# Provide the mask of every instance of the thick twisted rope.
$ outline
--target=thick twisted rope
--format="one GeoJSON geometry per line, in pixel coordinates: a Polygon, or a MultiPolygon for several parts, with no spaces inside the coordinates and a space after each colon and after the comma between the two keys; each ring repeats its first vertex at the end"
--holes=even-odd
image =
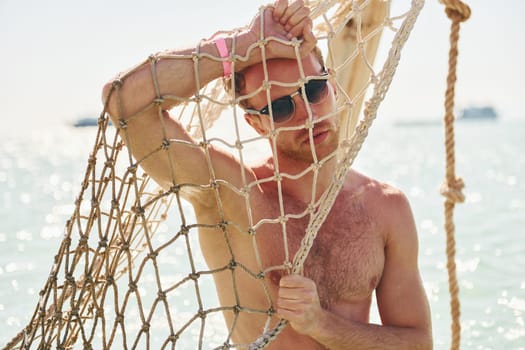
{"type": "Polygon", "coordinates": [[[465,197],[462,191],[464,185],[463,180],[455,176],[454,123],[454,113],[453,115],[458,49],[458,43],[460,26],[460,22],[467,20],[470,16],[470,8],[465,4],[458,0],[440,0],[446,7],[445,12],[452,22],[451,26],[449,58],[449,70],[447,78],[447,87],[445,97],[445,115],[444,119],[445,125],[446,167],[446,175],[445,182],[442,186],[441,193],[446,199],[444,205],[445,218],[447,265],[449,287],[451,312],[451,349],[459,349],[460,345],[460,334],[461,330],[460,319],[460,312],[459,289],[456,273],[455,254],[456,252],[455,247],[456,243],[454,234],[455,230],[453,215],[455,204],[463,202],[465,197]]]}

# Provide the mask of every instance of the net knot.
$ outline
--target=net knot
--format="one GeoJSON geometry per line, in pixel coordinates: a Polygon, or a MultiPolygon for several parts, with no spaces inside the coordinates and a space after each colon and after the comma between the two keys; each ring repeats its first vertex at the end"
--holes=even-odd
{"type": "Polygon", "coordinates": [[[311,202],[310,204],[308,204],[307,208],[307,212],[310,213],[314,213],[315,209],[315,204],[314,206],[311,202]]]}
{"type": "Polygon", "coordinates": [[[284,216],[280,216],[279,218],[279,222],[282,223],[286,223],[288,220],[288,218],[285,214],[284,216]]]}
{"type": "Polygon", "coordinates": [[[177,341],[179,337],[176,335],[171,335],[168,337],[168,341],[173,342],[171,343],[176,343],[176,341],[177,341]]]}
{"type": "Polygon", "coordinates": [[[88,242],[88,236],[86,235],[81,235],[79,239],[79,246],[84,247],[86,247],[88,242]]]}
{"type": "Polygon", "coordinates": [[[49,277],[49,279],[52,283],[56,283],[58,279],[57,276],[56,272],[52,272],[49,277]]]}
{"type": "Polygon", "coordinates": [[[275,314],[275,311],[273,307],[270,307],[267,311],[267,315],[271,317],[272,316],[275,314]]]}
{"type": "Polygon", "coordinates": [[[97,158],[95,154],[90,154],[89,158],[88,159],[88,163],[90,166],[94,166],[96,163],[97,158]]]}
{"type": "Polygon", "coordinates": [[[207,314],[204,310],[200,309],[198,311],[198,315],[201,319],[205,319],[207,315],[207,314]]]}
{"type": "Polygon", "coordinates": [[[464,187],[464,183],[462,178],[456,178],[451,181],[447,179],[445,183],[443,183],[440,189],[440,193],[445,197],[446,197],[448,201],[455,203],[460,203],[464,202],[465,198],[464,194],[461,192],[464,187]]]}
{"type": "Polygon", "coordinates": [[[79,308],[75,306],[75,307],[72,308],[70,312],[71,316],[78,317],[79,317],[79,308]]]}
{"type": "Polygon", "coordinates": [[[127,121],[123,119],[119,119],[119,128],[122,129],[126,129],[127,127],[127,121]]]}
{"type": "Polygon", "coordinates": [[[170,146],[170,141],[167,139],[163,139],[161,146],[161,149],[164,150],[168,150],[170,146]]]}
{"type": "Polygon", "coordinates": [[[132,207],[132,211],[138,216],[141,216],[145,214],[145,210],[142,206],[138,205],[132,207]]]}
{"type": "Polygon", "coordinates": [[[154,54],[150,54],[148,57],[148,60],[152,61],[150,62],[154,62],[158,61],[158,57],[154,54]]]}
{"type": "Polygon", "coordinates": [[[149,332],[150,326],[150,324],[146,322],[142,325],[142,326],[141,330],[146,333],[149,332]]]}
{"type": "Polygon", "coordinates": [[[197,272],[192,272],[194,273],[190,273],[188,276],[191,280],[196,281],[200,276],[201,275],[197,272]]]}
{"type": "Polygon", "coordinates": [[[229,225],[227,221],[221,220],[223,221],[220,221],[217,225],[218,228],[222,231],[226,231],[228,226],[229,225]]]}
{"type": "Polygon", "coordinates": [[[95,315],[98,318],[103,318],[104,316],[104,309],[102,307],[98,307],[96,310],[95,315]]]}
{"type": "Polygon", "coordinates": [[[200,58],[200,54],[196,52],[192,52],[192,54],[191,54],[193,62],[198,62],[198,61],[200,58]]]}
{"type": "Polygon", "coordinates": [[[116,315],[115,319],[116,323],[121,323],[121,325],[124,321],[124,315],[120,313],[116,313],[116,315]]]}
{"type": "Polygon", "coordinates": [[[66,273],[65,279],[66,283],[71,285],[75,285],[75,279],[73,275],[69,273],[67,275],[66,273]]]}
{"type": "Polygon", "coordinates": [[[108,275],[106,278],[106,283],[109,285],[113,285],[115,281],[113,276],[112,275],[108,275]]]}
{"type": "Polygon", "coordinates": [[[471,15],[471,11],[470,7],[463,2],[459,0],[441,0],[439,1],[446,6],[445,11],[448,17],[453,21],[463,22],[469,19],[470,15],[471,15]]]}
{"type": "Polygon", "coordinates": [[[112,85],[113,88],[117,88],[117,89],[121,87],[123,83],[121,79],[120,78],[116,78],[118,79],[113,80],[112,85]]]}
{"type": "Polygon", "coordinates": [[[137,284],[134,282],[130,282],[128,285],[130,293],[131,292],[135,292],[137,289],[137,284]]]}
{"type": "Polygon", "coordinates": [[[180,185],[175,185],[171,186],[168,192],[170,193],[177,194],[179,193],[180,189],[180,185]]]}
{"type": "Polygon", "coordinates": [[[86,281],[84,281],[86,285],[94,283],[93,282],[93,278],[89,273],[87,276],[86,274],[85,280],[86,281]]]}
{"type": "Polygon", "coordinates": [[[312,129],[314,128],[314,124],[312,120],[310,118],[306,120],[304,124],[304,128],[307,129],[312,129]]]}
{"type": "Polygon", "coordinates": [[[235,260],[231,260],[228,265],[228,269],[233,270],[234,270],[237,265],[237,262],[235,260]]]}
{"type": "Polygon", "coordinates": [[[53,317],[54,320],[57,321],[62,319],[62,311],[58,310],[54,312],[53,317]]]}
{"type": "Polygon", "coordinates": [[[262,83],[262,89],[264,90],[268,90],[270,89],[272,85],[271,84],[268,80],[264,80],[262,83]]]}
{"type": "Polygon", "coordinates": [[[267,44],[268,40],[265,38],[260,39],[257,43],[257,46],[262,49],[264,45],[265,46],[267,44]]]}

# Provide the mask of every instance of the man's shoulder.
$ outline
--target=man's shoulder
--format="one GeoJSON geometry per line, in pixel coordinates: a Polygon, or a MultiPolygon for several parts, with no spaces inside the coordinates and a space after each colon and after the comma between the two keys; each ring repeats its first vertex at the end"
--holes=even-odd
{"type": "Polygon", "coordinates": [[[351,170],[348,177],[345,186],[345,191],[348,197],[358,199],[365,204],[367,209],[372,212],[378,217],[390,217],[392,212],[396,212],[403,216],[411,213],[410,207],[408,199],[402,190],[392,185],[370,177],[358,172],[351,170]]]}
{"type": "Polygon", "coordinates": [[[403,192],[398,188],[390,184],[381,181],[358,172],[354,170],[350,170],[346,180],[345,187],[347,193],[355,195],[363,195],[371,199],[375,198],[382,201],[391,200],[401,200],[406,198],[403,192]]]}

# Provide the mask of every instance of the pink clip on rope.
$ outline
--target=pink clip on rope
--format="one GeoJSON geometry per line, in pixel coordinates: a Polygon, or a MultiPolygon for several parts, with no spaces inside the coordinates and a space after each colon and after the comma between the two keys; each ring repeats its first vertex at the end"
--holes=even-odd
{"type": "MultiPolygon", "coordinates": [[[[214,40],[216,46],[219,52],[221,58],[225,58],[230,57],[225,39],[221,37],[214,40]]],[[[224,77],[230,78],[232,72],[231,65],[231,61],[227,60],[226,60],[222,62],[223,64],[224,77]]]]}

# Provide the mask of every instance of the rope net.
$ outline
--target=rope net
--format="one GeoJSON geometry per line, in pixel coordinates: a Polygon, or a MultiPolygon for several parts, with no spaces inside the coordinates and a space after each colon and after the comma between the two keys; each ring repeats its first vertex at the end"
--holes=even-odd
{"type": "MultiPolygon", "coordinates": [[[[64,237],[54,258],[49,276],[39,294],[39,301],[27,326],[7,345],[6,349],[125,348],[167,348],[190,349],[264,348],[272,342],[286,326],[286,322],[275,317],[274,296],[271,286],[273,273],[301,273],[318,231],[329,212],[347,173],[365,138],[393,77],[404,44],[424,2],[415,0],[398,14],[392,15],[390,1],[374,0],[350,1],[325,0],[309,2],[318,45],[325,51],[330,78],[334,80],[338,90],[337,113],[340,119],[340,145],[337,151],[320,160],[312,151],[313,164],[299,174],[280,173],[277,160],[274,174],[250,182],[243,172],[246,162],[270,143],[273,148],[281,128],[274,125],[269,135],[244,136],[242,113],[237,107],[243,97],[223,90],[221,78],[198,89],[194,97],[161,96],[156,73],[159,63],[171,60],[193,60],[195,74],[199,74],[199,62],[204,59],[224,61],[221,57],[195,52],[188,56],[158,53],[114,81],[110,94],[120,102],[120,92],[128,77],[138,70],[149,66],[152,83],[157,94],[148,106],[135,115],[128,115],[120,108],[119,125],[111,125],[107,115],[108,98],[99,119],[98,128],[74,211],[65,225],[64,237]],[[175,145],[189,155],[197,149],[205,155],[208,181],[195,183],[175,180],[179,164],[167,156],[173,182],[161,188],[140,166],[149,159],[167,154],[175,145]],[[338,159],[337,168],[327,190],[317,200],[314,195],[308,206],[299,211],[289,210],[279,184],[284,179],[295,179],[312,172],[315,186],[319,167],[334,157],[338,159]],[[130,126],[153,111],[160,119],[159,143],[143,157],[136,158],[128,131],[130,126]],[[250,189],[275,180],[279,189],[277,202],[265,204],[275,209],[276,217],[257,217],[251,205],[250,189]],[[238,158],[241,183],[235,184],[220,177],[210,155],[213,147],[222,147],[238,158]],[[168,99],[178,104],[170,112],[193,138],[194,142],[168,138],[162,115],[162,103],[168,99]],[[280,263],[270,265],[260,244],[260,231],[275,230],[273,249],[279,251],[280,263]],[[204,194],[214,199],[206,221],[200,221],[187,199],[204,194]],[[226,191],[242,204],[243,222],[234,222],[223,210],[226,191]],[[210,261],[205,254],[206,235],[214,235],[225,255],[221,261],[210,261]],[[387,33],[391,35],[391,47],[383,63],[374,65],[379,39],[387,33]],[[299,222],[305,235],[295,243],[288,233],[299,222]],[[255,290],[261,297],[258,303],[245,302],[255,290]],[[258,329],[258,334],[243,335],[247,324],[258,329]],[[229,140],[223,130],[233,131],[229,140]]],[[[276,39],[262,34],[257,44],[263,53],[267,42],[276,39]]],[[[307,77],[299,64],[302,79],[296,83],[298,88],[310,80],[324,77],[307,77]]],[[[308,129],[311,137],[314,122],[309,110],[309,119],[300,127],[308,129]]],[[[233,53],[228,59],[234,65],[244,58],[233,53]]],[[[298,40],[289,40],[283,43],[297,48],[298,40]]],[[[280,83],[267,81],[268,85],[280,83]]]]}

